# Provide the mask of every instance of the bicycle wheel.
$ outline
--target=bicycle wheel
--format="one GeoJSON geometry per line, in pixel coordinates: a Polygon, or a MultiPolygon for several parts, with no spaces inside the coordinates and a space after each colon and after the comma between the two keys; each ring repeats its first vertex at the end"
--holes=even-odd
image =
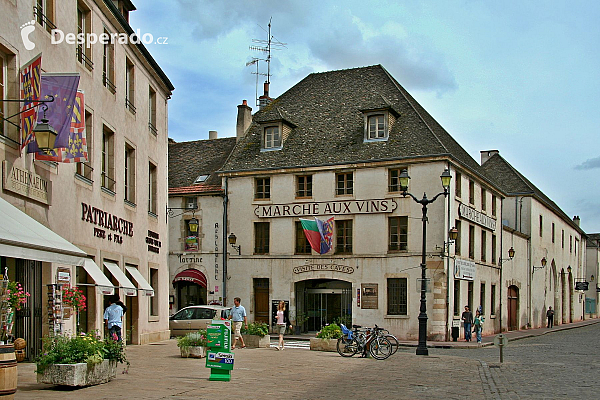
{"type": "Polygon", "coordinates": [[[372,357],[378,360],[383,360],[389,357],[392,353],[392,345],[388,339],[384,337],[375,337],[370,343],[369,347],[369,351],[372,357]]]}
{"type": "Polygon", "coordinates": [[[343,357],[351,357],[357,353],[358,349],[358,344],[356,339],[348,339],[345,335],[344,337],[339,338],[336,345],[338,353],[343,357]]]}
{"type": "Polygon", "coordinates": [[[386,334],[384,337],[389,341],[392,346],[392,353],[390,354],[394,354],[397,351],[399,347],[399,343],[396,337],[390,334],[386,334]]]}

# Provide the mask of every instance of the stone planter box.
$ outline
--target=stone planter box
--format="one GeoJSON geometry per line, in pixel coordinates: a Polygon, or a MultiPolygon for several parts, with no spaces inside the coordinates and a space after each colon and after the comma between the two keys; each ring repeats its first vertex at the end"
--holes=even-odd
{"type": "MultiPolygon", "coordinates": [[[[242,335],[245,345],[250,348],[270,348],[270,334],[263,337],[256,335],[242,335]]],[[[239,340],[236,346],[240,345],[239,340]]]]}
{"type": "Polygon", "coordinates": [[[310,350],[320,351],[337,352],[337,343],[338,339],[328,339],[314,338],[310,338],[310,350]]]}
{"type": "Polygon", "coordinates": [[[206,357],[206,347],[202,346],[192,346],[190,347],[180,348],[181,353],[181,357],[186,358],[202,358],[206,357]]]}
{"type": "Polygon", "coordinates": [[[98,364],[88,365],[87,363],[67,364],[56,364],[48,366],[42,374],[37,374],[37,382],[57,385],[74,386],[90,386],[108,382],[116,377],[117,365],[116,361],[110,361],[106,359],[98,364]]]}

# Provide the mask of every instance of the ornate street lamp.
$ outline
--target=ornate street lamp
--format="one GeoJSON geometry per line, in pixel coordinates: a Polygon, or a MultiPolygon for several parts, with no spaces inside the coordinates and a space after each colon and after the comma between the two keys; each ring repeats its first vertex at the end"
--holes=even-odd
{"type": "MultiPolygon", "coordinates": [[[[419,322],[419,334],[418,345],[416,351],[416,355],[428,355],[427,343],[427,329],[426,288],[426,225],[428,220],[427,215],[427,206],[435,201],[441,195],[447,196],[449,192],[449,188],[452,177],[449,170],[446,168],[440,177],[444,191],[437,194],[432,199],[428,199],[425,192],[422,199],[418,199],[412,194],[408,192],[408,186],[410,178],[406,169],[405,169],[398,175],[403,197],[410,196],[416,202],[422,205],[422,214],[423,230],[421,262],[421,288],[420,311],[418,318],[419,322]]],[[[455,239],[458,232],[456,231],[455,239]]]]}
{"type": "Polygon", "coordinates": [[[57,135],[56,131],[49,123],[48,119],[46,119],[46,112],[47,108],[48,108],[46,104],[42,104],[42,106],[44,113],[43,117],[40,122],[34,127],[33,131],[38,148],[48,154],[53,150],[55,146],[55,142],[57,135]]]}
{"type": "Polygon", "coordinates": [[[231,247],[238,251],[238,255],[241,255],[241,245],[235,245],[237,240],[236,234],[232,233],[228,236],[229,245],[230,243],[231,247]]]}

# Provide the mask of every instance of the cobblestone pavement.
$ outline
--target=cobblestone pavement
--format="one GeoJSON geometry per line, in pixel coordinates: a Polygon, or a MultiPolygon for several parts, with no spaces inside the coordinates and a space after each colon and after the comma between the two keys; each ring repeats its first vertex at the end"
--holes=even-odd
{"type": "Polygon", "coordinates": [[[600,348],[597,344],[600,333],[600,323],[575,329],[559,331],[511,342],[504,349],[504,363],[499,363],[499,349],[495,347],[485,347],[477,349],[435,349],[436,354],[450,356],[466,356],[480,362],[479,371],[486,399],[591,399],[600,397],[597,386],[600,369],[598,362],[600,358],[600,348]]]}
{"type": "Polygon", "coordinates": [[[459,399],[470,393],[481,399],[484,395],[478,371],[479,361],[470,358],[432,354],[428,357],[416,356],[413,348],[400,349],[395,355],[384,361],[361,358],[342,358],[338,354],[297,349],[237,349],[234,369],[231,382],[214,382],[208,380],[209,372],[204,366],[205,360],[181,359],[175,341],[171,340],[160,344],[128,347],[128,356],[132,364],[128,374],[119,373],[116,379],[106,384],[76,390],[59,388],[35,383],[34,364],[19,364],[19,389],[15,399],[161,399],[165,398],[180,399],[216,398],[255,399],[275,398],[294,399],[336,399],[340,398],[411,399],[419,398],[436,399],[459,399]]]}

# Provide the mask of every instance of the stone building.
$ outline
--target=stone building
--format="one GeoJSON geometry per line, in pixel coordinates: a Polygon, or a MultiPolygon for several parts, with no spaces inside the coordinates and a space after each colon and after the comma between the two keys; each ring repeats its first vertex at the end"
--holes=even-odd
{"type": "Polygon", "coordinates": [[[584,292],[575,290],[575,282],[585,280],[586,243],[587,237],[579,225],[579,217],[570,218],[550,199],[546,195],[502,157],[497,150],[481,151],[481,161],[483,169],[498,185],[507,196],[502,203],[503,245],[506,249],[511,246],[515,249],[516,257],[503,263],[502,295],[503,309],[503,323],[509,330],[530,327],[537,328],[546,324],[546,312],[550,306],[555,310],[554,322],[558,324],[571,322],[582,319],[585,302],[584,292]]]}
{"type": "MultiPolygon", "coordinates": [[[[103,330],[102,316],[105,305],[105,293],[118,293],[128,308],[124,329],[130,332],[128,341],[139,344],[168,338],[168,277],[166,241],[167,219],[164,211],[167,203],[167,101],[175,88],[141,42],[115,40],[107,43],[92,43],[87,34],[118,34],[131,40],[133,32],[127,15],[136,8],[129,0],[106,1],[100,0],[0,1],[0,96],[4,99],[20,99],[19,69],[41,53],[42,73],[79,73],[79,88],[85,95],[84,117],[87,139],[88,161],[68,164],[34,160],[33,155],[19,152],[18,138],[22,127],[4,121],[0,125],[0,152],[3,164],[2,198],[45,228],[68,241],[82,258],[71,263],[41,257],[25,245],[21,255],[2,253],[2,265],[7,266],[11,279],[21,280],[33,297],[26,308],[17,315],[16,332],[28,338],[31,357],[39,350],[40,336],[48,331],[47,300],[47,284],[62,282],[80,286],[88,298],[87,310],[79,316],[79,331],[103,330]],[[53,29],[58,29],[65,35],[83,33],[86,40],[82,43],[63,41],[57,44],[51,43],[53,29]],[[28,180],[16,191],[14,177],[21,174],[44,184],[43,199],[28,180]]],[[[8,117],[20,109],[17,103],[2,102],[2,117],[8,117]]],[[[75,329],[75,318],[71,317],[64,322],[65,332],[75,329]]],[[[40,227],[38,240],[45,243],[49,237],[40,227]]],[[[18,234],[23,228],[18,225],[10,227],[18,234]]],[[[53,248],[52,243],[41,244],[53,248]]]]}
{"type": "Polygon", "coordinates": [[[599,302],[598,279],[600,272],[600,233],[588,234],[586,254],[586,281],[590,283],[588,289],[585,293],[586,304],[585,317],[598,317],[599,310],[598,309],[599,302]]]}
{"type": "Polygon", "coordinates": [[[488,333],[500,329],[499,319],[493,319],[500,311],[500,268],[497,261],[502,253],[500,216],[503,193],[488,177],[484,170],[382,66],[376,66],[311,74],[253,115],[248,107],[238,106],[237,145],[220,172],[228,201],[227,235],[235,234],[242,253],[229,252],[227,295],[241,297],[252,319],[272,323],[272,304],[279,300],[289,301],[291,314],[304,331],[315,331],[325,324],[337,321],[384,326],[403,339],[416,339],[418,335],[422,237],[421,206],[401,193],[398,177],[404,168],[411,176],[409,191],[419,197],[425,192],[429,198],[442,191],[440,175],[447,168],[453,177],[448,195],[429,205],[426,243],[428,290],[428,335],[430,339],[448,339],[453,321],[458,320],[465,304],[482,307],[489,322],[485,328],[488,333]],[[334,216],[332,251],[321,255],[312,250],[305,238],[299,218],[326,220],[334,216]],[[457,242],[450,243],[449,232],[454,226],[459,230],[457,242]]]}
{"type": "Polygon", "coordinates": [[[224,191],[221,186],[221,179],[216,172],[222,167],[236,143],[236,138],[227,138],[217,139],[217,131],[210,131],[208,140],[175,143],[171,140],[169,147],[169,250],[170,313],[189,305],[223,304],[223,274],[226,260],[223,255],[226,236],[224,229],[224,191]]]}

